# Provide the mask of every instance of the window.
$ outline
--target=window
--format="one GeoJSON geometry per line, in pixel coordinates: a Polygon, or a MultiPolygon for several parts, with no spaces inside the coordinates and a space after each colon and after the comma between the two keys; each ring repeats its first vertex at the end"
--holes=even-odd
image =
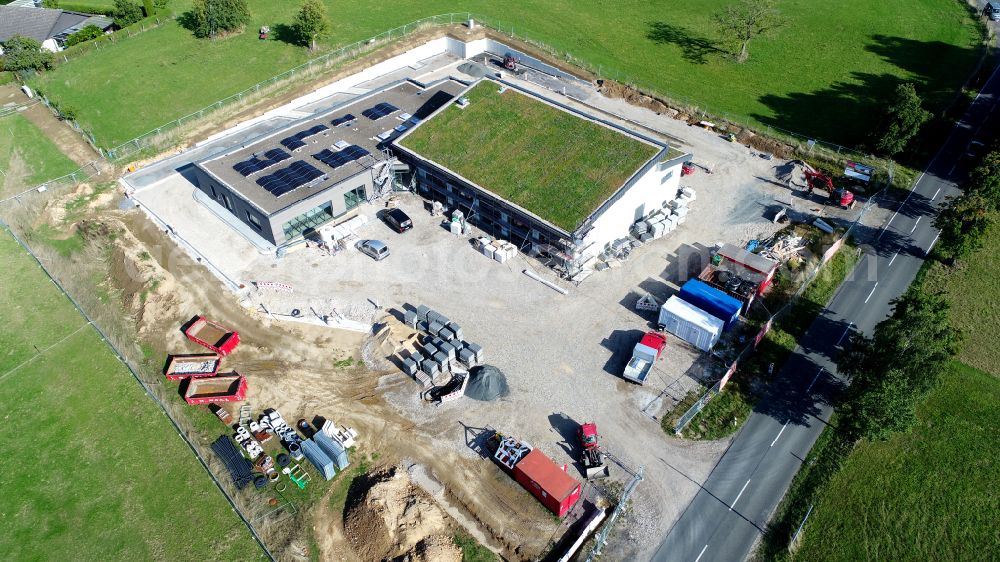
{"type": "Polygon", "coordinates": [[[263,228],[258,218],[249,211],[247,211],[246,214],[247,219],[254,228],[259,231],[263,228]]]}
{"type": "Polygon", "coordinates": [[[233,209],[233,206],[231,201],[228,195],[224,193],[223,192],[222,196],[225,207],[230,211],[234,210],[233,209]]]}
{"type": "Polygon", "coordinates": [[[670,180],[673,176],[673,170],[672,170],[665,174],[661,180],[661,184],[665,183],[670,180]]]}
{"type": "Polygon", "coordinates": [[[311,209],[283,224],[282,228],[285,235],[286,241],[297,237],[308,231],[314,230],[324,223],[333,218],[332,202],[329,202],[311,209]]]}
{"type": "Polygon", "coordinates": [[[345,206],[346,210],[348,211],[355,208],[366,200],[366,195],[365,186],[362,185],[349,191],[344,194],[345,206]]]}

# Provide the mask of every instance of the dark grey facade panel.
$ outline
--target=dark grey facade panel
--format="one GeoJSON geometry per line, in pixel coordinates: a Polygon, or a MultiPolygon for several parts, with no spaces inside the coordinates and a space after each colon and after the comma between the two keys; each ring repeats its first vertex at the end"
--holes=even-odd
{"type": "Polygon", "coordinates": [[[194,166],[194,173],[196,187],[226,209],[239,220],[248,226],[262,237],[273,244],[277,244],[277,238],[272,229],[271,222],[264,214],[227,186],[207,173],[198,166],[194,166]]]}

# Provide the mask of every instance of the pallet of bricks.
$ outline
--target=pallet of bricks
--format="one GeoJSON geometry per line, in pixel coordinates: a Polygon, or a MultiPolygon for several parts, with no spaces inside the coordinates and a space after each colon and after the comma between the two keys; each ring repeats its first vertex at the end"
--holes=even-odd
{"type": "Polygon", "coordinates": [[[696,194],[694,189],[687,187],[679,189],[676,198],[667,202],[664,208],[656,211],[634,224],[631,230],[633,236],[643,242],[661,238],[674,230],[685,222],[689,211],[690,203],[696,200],[696,194]]]}
{"type": "Polygon", "coordinates": [[[470,367],[483,363],[483,350],[480,345],[466,341],[461,326],[428,307],[422,305],[413,310],[405,310],[404,315],[404,323],[421,332],[420,345],[406,357],[402,359],[402,367],[404,372],[426,386],[431,384],[435,375],[450,370],[456,360],[470,367]]]}

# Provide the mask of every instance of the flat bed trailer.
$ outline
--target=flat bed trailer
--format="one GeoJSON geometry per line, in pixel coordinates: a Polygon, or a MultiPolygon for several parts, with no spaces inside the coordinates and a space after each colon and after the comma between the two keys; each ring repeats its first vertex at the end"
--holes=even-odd
{"type": "Polygon", "coordinates": [[[240,342],[240,334],[202,316],[196,316],[188,325],[183,332],[188,339],[211,350],[221,356],[226,356],[231,353],[240,342]]]}
{"type": "Polygon", "coordinates": [[[212,377],[190,379],[184,397],[185,401],[191,405],[214,403],[236,402],[244,400],[247,389],[247,379],[234,371],[231,375],[219,375],[212,377]]]}
{"type": "Polygon", "coordinates": [[[211,377],[216,375],[220,366],[221,358],[218,354],[214,353],[208,354],[193,354],[173,355],[169,356],[168,362],[164,373],[167,380],[180,380],[186,378],[194,378],[211,377]]]}
{"type": "Polygon", "coordinates": [[[655,362],[660,356],[666,344],[666,337],[658,332],[648,332],[634,348],[633,353],[623,373],[623,377],[640,385],[644,384],[655,362]]]}

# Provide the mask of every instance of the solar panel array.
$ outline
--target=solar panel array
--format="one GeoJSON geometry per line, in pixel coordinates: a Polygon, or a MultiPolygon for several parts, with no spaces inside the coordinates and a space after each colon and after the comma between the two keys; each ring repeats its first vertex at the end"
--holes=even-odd
{"type": "Polygon", "coordinates": [[[358,160],[370,154],[368,150],[356,145],[352,145],[348,147],[336,152],[326,149],[312,156],[323,162],[332,168],[336,169],[350,162],[358,160]]]}
{"type": "Polygon", "coordinates": [[[277,198],[325,175],[322,171],[305,161],[297,160],[289,166],[269,175],[260,178],[255,182],[277,198]]]}
{"type": "Polygon", "coordinates": [[[261,171],[291,157],[288,153],[278,147],[267,151],[261,156],[254,155],[251,159],[237,163],[232,168],[245,177],[261,171]]]}
{"type": "Polygon", "coordinates": [[[326,125],[319,124],[283,139],[279,142],[284,146],[290,150],[295,150],[307,145],[303,140],[329,129],[326,125]]]}
{"type": "Polygon", "coordinates": [[[361,112],[364,116],[372,120],[377,120],[399,110],[397,107],[389,103],[383,102],[361,112]]]}
{"type": "Polygon", "coordinates": [[[333,127],[342,125],[356,120],[356,117],[352,114],[348,113],[341,117],[336,118],[331,121],[333,127]]]}

